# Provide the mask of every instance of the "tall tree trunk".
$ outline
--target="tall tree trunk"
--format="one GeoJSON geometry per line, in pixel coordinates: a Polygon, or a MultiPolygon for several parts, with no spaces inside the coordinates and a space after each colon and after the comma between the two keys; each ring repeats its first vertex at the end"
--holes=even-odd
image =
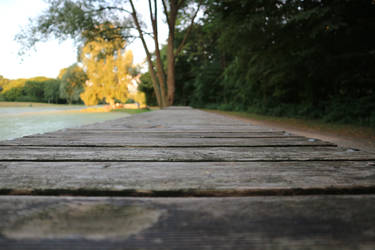
{"type": "Polygon", "coordinates": [[[167,94],[168,102],[168,106],[173,105],[174,100],[175,86],[175,55],[174,46],[175,30],[175,26],[178,12],[179,4],[178,6],[178,1],[174,0],[170,0],[169,5],[170,3],[170,9],[168,17],[169,31],[167,46],[167,80],[168,96],[167,94]]]}
{"type": "Polygon", "coordinates": [[[174,100],[175,88],[175,63],[174,44],[174,32],[170,32],[169,34],[167,48],[167,77],[168,97],[168,105],[173,105],[174,100]]]}
{"type": "Polygon", "coordinates": [[[149,0],[149,10],[153,33],[153,37],[155,48],[156,62],[156,66],[157,72],[156,70],[157,77],[159,81],[160,93],[160,106],[163,107],[168,106],[167,96],[166,91],[166,83],[165,74],[162,61],[161,58],[159,46],[158,36],[157,19],[157,5],[156,0],[154,0],[154,10],[153,12],[152,7],[151,0],[149,0]]]}
{"type": "MultiPolygon", "coordinates": [[[[155,49],[156,59],[156,69],[157,69],[156,73],[159,81],[160,91],[160,97],[161,107],[168,106],[168,105],[165,86],[166,86],[165,74],[164,72],[162,63],[159,49],[155,49]]],[[[158,48],[157,46],[156,48],[158,48]]]]}
{"type": "Polygon", "coordinates": [[[149,68],[149,72],[151,77],[151,79],[153,86],[154,91],[159,107],[163,107],[162,104],[160,92],[159,86],[158,86],[156,77],[152,64],[151,59],[149,59],[147,58],[149,68]]]}
{"type": "Polygon", "coordinates": [[[202,0],[199,1],[197,10],[196,11],[191,19],[191,22],[179,47],[175,52],[174,46],[175,46],[174,42],[175,36],[175,26],[178,13],[178,10],[182,7],[186,0],[169,0],[169,11],[165,0],[161,0],[164,8],[164,12],[169,26],[169,31],[167,49],[167,79],[168,97],[167,95],[168,101],[168,105],[173,105],[174,101],[175,91],[175,59],[182,50],[189,35],[193,27],[194,21],[201,6],[202,0]]]}
{"type": "Polygon", "coordinates": [[[158,104],[162,109],[165,105],[165,102],[162,101],[162,94],[160,90],[160,86],[157,80],[156,74],[152,63],[151,53],[149,51],[147,45],[145,41],[141,27],[138,20],[136,11],[132,0],[130,0],[130,5],[131,3],[132,10],[131,14],[135,23],[143,46],[146,53],[148,65],[155,94],[157,99],[158,104]]]}

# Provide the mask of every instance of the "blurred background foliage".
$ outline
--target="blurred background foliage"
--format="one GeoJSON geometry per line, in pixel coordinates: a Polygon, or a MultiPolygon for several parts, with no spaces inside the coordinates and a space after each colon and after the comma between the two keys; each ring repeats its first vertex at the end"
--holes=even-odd
{"type": "MultiPolygon", "coordinates": [[[[375,127],[375,37],[373,33],[375,29],[375,0],[199,0],[195,0],[203,5],[199,20],[193,26],[185,45],[175,60],[176,91],[174,105],[189,105],[195,107],[239,111],[268,115],[314,119],[338,123],[348,123],[375,127]]],[[[81,103],[79,96],[84,91],[85,69],[80,74],[81,83],[71,79],[75,74],[68,74],[69,68],[62,70],[58,79],[38,78],[10,80],[0,76],[0,100],[13,101],[38,101],[56,103],[81,103]],[[68,80],[78,88],[66,94],[67,85],[68,80]]],[[[83,33],[86,38],[99,36],[109,41],[117,37],[121,30],[106,28],[104,33],[94,27],[113,27],[108,23],[101,26],[90,24],[83,25],[92,33],[83,33]]],[[[146,101],[149,106],[157,105],[150,74],[144,71],[140,77],[141,83],[138,89],[146,94],[146,101]]],[[[189,18],[181,14],[178,17],[175,34],[175,48],[180,44],[189,30],[188,26],[189,18]]],[[[165,73],[167,70],[167,49],[165,45],[160,51],[165,73]]],[[[135,67],[126,71],[128,75],[133,77],[142,71],[135,67]]],[[[75,30],[61,33],[81,32],[81,28],[70,25],[75,30]]]]}
{"type": "MultiPolygon", "coordinates": [[[[187,44],[182,52],[176,59],[176,93],[175,104],[226,110],[242,111],[279,116],[319,119],[330,122],[349,123],[375,127],[375,37],[372,33],[375,29],[375,2],[371,0],[289,0],[285,1],[265,0],[228,0],[220,1],[206,0],[204,4],[204,18],[195,25],[187,44]]],[[[150,88],[150,82],[147,73],[142,78],[141,88],[145,90],[150,88]]],[[[176,35],[176,43],[182,39],[186,30],[179,28],[176,35]]],[[[151,91],[145,91],[150,104],[155,103],[151,91]]]]}

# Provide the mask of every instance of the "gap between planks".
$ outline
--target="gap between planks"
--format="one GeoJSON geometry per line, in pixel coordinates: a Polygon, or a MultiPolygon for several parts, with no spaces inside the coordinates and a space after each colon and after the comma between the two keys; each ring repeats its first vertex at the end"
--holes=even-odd
{"type": "Polygon", "coordinates": [[[154,198],[172,198],[195,197],[203,197],[207,198],[212,197],[245,197],[268,196],[297,196],[320,195],[364,195],[375,194],[375,185],[369,185],[371,186],[345,187],[306,188],[292,188],[270,189],[265,190],[263,189],[227,190],[203,190],[193,189],[171,190],[136,190],[132,189],[122,190],[107,190],[85,189],[45,189],[41,190],[35,189],[0,189],[0,196],[76,196],[99,197],[131,197],[154,198]]]}

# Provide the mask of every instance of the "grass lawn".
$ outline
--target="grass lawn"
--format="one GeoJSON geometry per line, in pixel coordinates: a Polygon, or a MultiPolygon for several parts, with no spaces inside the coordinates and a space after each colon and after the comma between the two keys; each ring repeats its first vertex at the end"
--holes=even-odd
{"type": "Polygon", "coordinates": [[[53,104],[43,103],[25,102],[0,102],[0,107],[32,107],[51,107],[64,105],[66,104],[53,104]]]}
{"type": "Polygon", "coordinates": [[[111,112],[124,112],[130,114],[137,114],[145,112],[147,112],[151,111],[151,110],[147,108],[143,109],[128,109],[122,108],[120,109],[112,109],[111,112]]]}

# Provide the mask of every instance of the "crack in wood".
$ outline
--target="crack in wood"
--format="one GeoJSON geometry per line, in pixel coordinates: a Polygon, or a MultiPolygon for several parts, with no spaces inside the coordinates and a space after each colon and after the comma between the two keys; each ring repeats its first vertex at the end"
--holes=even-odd
{"type": "Polygon", "coordinates": [[[257,189],[219,190],[182,189],[178,190],[137,190],[133,189],[119,190],[106,190],[84,189],[0,189],[0,196],[65,196],[110,197],[152,197],[156,198],[169,197],[173,198],[184,197],[242,197],[265,196],[295,196],[318,195],[360,195],[375,194],[375,185],[368,185],[370,186],[344,187],[307,188],[291,188],[257,189]]]}

